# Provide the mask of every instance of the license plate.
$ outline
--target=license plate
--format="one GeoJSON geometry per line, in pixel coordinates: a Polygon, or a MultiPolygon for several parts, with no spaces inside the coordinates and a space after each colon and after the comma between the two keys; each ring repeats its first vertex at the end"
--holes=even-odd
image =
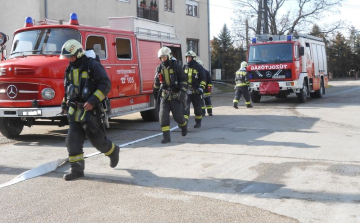
{"type": "Polygon", "coordinates": [[[42,111],[38,109],[36,110],[18,110],[18,116],[42,116],[42,111]]]}
{"type": "Polygon", "coordinates": [[[275,79],[277,78],[280,79],[281,78],[285,78],[285,75],[278,75],[276,76],[271,77],[275,79]]]}

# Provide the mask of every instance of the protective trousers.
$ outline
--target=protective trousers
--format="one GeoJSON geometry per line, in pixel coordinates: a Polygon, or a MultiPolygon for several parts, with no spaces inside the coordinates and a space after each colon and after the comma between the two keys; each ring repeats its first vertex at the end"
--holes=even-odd
{"type": "Polygon", "coordinates": [[[248,90],[248,86],[246,85],[244,86],[237,86],[235,92],[235,96],[233,101],[234,103],[238,103],[239,100],[242,94],[245,99],[245,103],[246,105],[250,105],[251,104],[249,91],[248,90]]]}
{"type": "Polygon", "coordinates": [[[165,100],[161,99],[160,105],[159,118],[160,123],[163,134],[165,139],[166,138],[170,143],[170,112],[171,110],[174,119],[178,124],[178,126],[182,129],[186,128],[187,126],[187,120],[184,118],[183,113],[183,103],[181,102],[177,99],[165,100]]]}
{"type": "MultiPolygon", "coordinates": [[[[105,131],[103,127],[98,128],[96,132],[93,132],[88,129],[84,130],[83,125],[79,122],[74,121],[76,120],[69,119],[69,128],[68,133],[66,139],[66,146],[68,151],[69,157],[69,162],[76,162],[82,160],[84,160],[83,155],[83,146],[86,136],[94,147],[99,151],[109,156],[108,152],[114,149],[115,145],[106,137],[105,131]]],[[[96,120],[100,126],[102,126],[100,114],[98,113],[96,116],[96,120]]]]}
{"type": "Polygon", "coordinates": [[[190,113],[190,104],[192,103],[193,105],[195,117],[196,124],[197,124],[201,125],[202,115],[202,100],[201,95],[195,94],[188,94],[187,107],[184,112],[184,117],[187,119],[189,119],[190,113]]]}
{"type": "Polygon", "coordinates": [[[202,100],[202,115],[205,116],[206,112],[207,109],[207,112],[211,117],[212,113],[212,108],[211,99],[209,95],[208,97],[204,97],[202,100]]]}

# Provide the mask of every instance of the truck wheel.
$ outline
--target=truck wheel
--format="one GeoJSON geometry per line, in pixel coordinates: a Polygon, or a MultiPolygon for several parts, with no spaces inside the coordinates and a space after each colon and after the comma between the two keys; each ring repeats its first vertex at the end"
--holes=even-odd
{"type": "Polygon", "coordinates": [[[157,105],[154,109],[143,111],[140,112],[143,120],[147,122],[150,122],[159,121],[159,111],[157,107],[157,105]]]}
{"type": "Polygon", "coordinates": [[[302,103],[306,102],[308,90],[307,87],[306,83],[304,80],[304,84],[302,89],[301,89],[299,94],[297,95],[298,97],[299,102],[302,103]]]}
{"type": "Polygon", "coordinates": [[[252,91],[250,97],[251,95],[251,99],[253,103],[259,103],[261,99],[261,94],[260,96],[259,92],[256,91],[252,91]]]}
{"type": "Polygon", "coordinates": [[[0,131],[2,135],[8,138],[19,136],[23,129],[24,125],[21,121],[20,118],[0,118],[0,131]]]}
{"type": "Polygon", "coordinates": [[[320,89],[316,92],[315,93],[316,98],[322,98],[325,92],[324,83],[323,85],[323,80],[321,80],[320,85],[320,89]]]}

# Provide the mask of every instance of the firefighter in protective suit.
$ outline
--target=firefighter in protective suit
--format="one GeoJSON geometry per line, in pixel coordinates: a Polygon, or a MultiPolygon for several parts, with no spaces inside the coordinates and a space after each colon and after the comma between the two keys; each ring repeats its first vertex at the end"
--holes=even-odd
{"type": "Polygon", "coordinates": [[[187,121],[183,115],[184,105],[186,102],[186,98],[187,82],[181,67],[176,60],[172,58],[172,54],[170,48],[166,47],[162,47],[158,52],[158,56],[161,62],[161,64],[157,66],[154,81],[153,91],[158,104],[160,102],[159,109],[159,116],[161,128],[163,135],[162,144],[171,142],[170,133],[170,112],[171,110],[174,119],[182,131],[182,136],[187,136],[187,121]]]}
{"type": "Polygon", "coordinates": [[[192,51],[188,51],[185,56],[187,63],[183,65],[183,69],[186,77],[187,77],[188,88],[187,92],[188,96],[187,103],[187,107],[184,112],[184,116],[188,121],[190,113],[190,103],[192,103],[194,108],[195,118],[196,123],[193,128],[201,128],[202,112],[202,99],[204,91],[206,84],[206,77],[204,69],[200,64],[196,62],[196,54],[192,51]]]}
{"type": "Polygon", "coordinates": [[[67,41],[63,46],[61,52],[61,59],[67,58],[69,61],[69,65],[65,72],[65,78],[64,82],[65,92],[64,98],[62,104],[62,112],[67,113],[67,117],[69,122],[69,128],[66,140],[66,144],[69,156],[69,161],[71,165],[71,173],[63,175],[65,180],[72,180],[84,176],[84,172],[85,164],[84,159],[83,144],[86,136],[95,148],[110,158],[110,167],[114,168],[118,164],[120,148],[110,141],[106,136],[105,129],[103,124],[104,110],[102,103],[106,96],[109,92],[111,87],[111,82],[104,68],[99,62],[92,58],[86,57],[82,45],[77,41],[73,39],[67,41]]]}
{"type": "MultiPolygon", "coordinates": [[[[205,116],[206,112],[206,110],[209,116],[213,116],[212,110],[211,97],[212,83],[212,79],[209,71],[204,68],[204,69],[206,76],[206,88],[205,86],[202,102],[202,116],[205,116]]],[[[203,67],[203,62],[199,59],[197,57],[196,61],[203,67]]]]}
{"type": "Polygon", "coordinates": [[[253,107],[251,104],[249,91],[248,89],[250,84],[249,77],[249,76],[246,70],[247,66],[247,62],[245,61],[244,60],[241,64],[240,69],[236,72],[235,77],[235,84],[236,82],[235,91],[235,96],[233,102],[233,107],[236,109],[238,109],[238,103],[241,96],[242,94],[245,99],[245,103],[248,109],[253,107]]]}

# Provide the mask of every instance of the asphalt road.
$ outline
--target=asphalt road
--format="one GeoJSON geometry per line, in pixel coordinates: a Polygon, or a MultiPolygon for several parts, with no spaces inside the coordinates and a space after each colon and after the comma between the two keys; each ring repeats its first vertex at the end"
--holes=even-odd
{"type": "MultiPolygon", "coordinates": [[[[114,169],[109,168],[109,159],[101,154],[86,158],[85,178],[70,182],[63,181],[62,175],[69,170],[69,164],[64,164],[52,172],[5,187],[0,188],[0,222],[274,222],[360,222],[360,155],[359,148],[360,81],[331,81],[324,97],[320,99],[308,99],[307,103],[299,104],[294,94],[286,99],[264,98],[251,109],[241,106],[237,110],[232,107],[233,92],[213,95],[214,117],[204,116],[201,129],[194,129],[194,115],[190,117],[189,134],[183,138],[178,128],[171,133],[172,143],[164,145],[160,143],[160,136],[136,142],[122,148],[119,165],[114,169]]],[[[66,127],[35,126],[25,129],[20,137],[12,140],[0,136],[0,184],[6,183],[18,175],[46,163],[67,157],[65,145],[66,127]]],[[[160,133],[159,123],[144,123],[138,113],[112,120],[108,135],[115,143],[120,145],[160,133]]],[[[87,140],[85,144],[85,155],[96,153],[87,140]]],[[[175,126],[173,119],[171,126],[175,126]]],[[[244,103],[242,98],[239,104],[244,103]]]]}

